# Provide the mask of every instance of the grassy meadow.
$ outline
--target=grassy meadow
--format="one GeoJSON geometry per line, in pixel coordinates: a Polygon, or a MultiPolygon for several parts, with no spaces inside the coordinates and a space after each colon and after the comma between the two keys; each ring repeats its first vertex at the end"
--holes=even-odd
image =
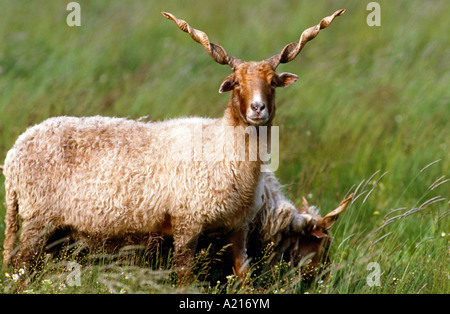
{"type": "MultiPolygon", "coordinates": [[[[250,1],[193,1],[187,5],[185,1],[119,1],[81,0],[81,27],[69,27],[66,23],[68,1],[20,0],[0,0],[0,165],[18,137],[28,127],[50,117],[62,115],[83,116],[101,115],[159,120],[187,116],[221,117],[230,95],[217,93],[221,82],[230,73],[230,68],[216,64],[196,42],[160,15],[161,10],[171,12],[207,33],[211,41],[222,45],[228,53],[244,60],[261,60],[279,52],[288,42],[297,41],[302,31],[338,9],[346,8],[347,12],[310,42],[294,61],[278,66],[278,72],[291,72],[300,76],[299,81],[288,88],[277,90],[277,115],[274,123],[280,127],[280,165],[275,174],[286,187],[286,194],[299,206],[303,195],[321,208],[323,214],[335,208],[347,193],[355,192],[355,199],[332,229],[334,238],[331,249],[332,264],[328,278],[305,285],[284,263],[265,271],[265,277],[254,277],[249,286],[239,287],[232,276],[225,282],[197,282],[180,286],[174,285],[170,269],[171,257],[160,254],[147,265],[126,248],[113,257],[104,254],[85,258],[79,268],[67,268],[70,256],[47,261],[31,280],[27,273],[3,267],[0,276],[0,293],[154,293],[177,292],[226,293],[450,293],[450,222],[449,218],[450,188],[450,79],[449,75],[450,41],[450,3],[446,0],[381,0],[381,26],[369,27],[366,22],[368,1],[347,0],[293,1],[254,0],[250,1]],[[80,286],[70,286],[69,275],[78,270],[81,275],[80,286]],[[374,276],[378,264],[380,284],[369,285],[374,276]]],[[[4,177],[0,176],[0,254],[3,249],[5,204],[4,177]]],[[[220,258],[220,252],[211,257],[202,251],[197,258],[199,272],[208,272],[211,259],[220,258]]]]}

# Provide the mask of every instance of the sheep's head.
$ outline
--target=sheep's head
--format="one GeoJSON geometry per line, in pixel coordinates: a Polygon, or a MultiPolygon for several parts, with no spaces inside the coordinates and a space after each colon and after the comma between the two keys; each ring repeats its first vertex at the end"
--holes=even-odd
{"type": "MultiPolygon", "coordinates": [[[[306,232],[299,232],[286,236],[282,245],[284,258],[289,260],[293,265],[303,264],[302,273],[305,280],[311,279],[325,269],[330,262],[328,252],[331,242],[329,231],[336,221],[339,215],[346,209],[352,198],[352,193],[349,197],[342,201],[338,207],[323,217],[319,216],[308,204],[305,198],[303,201],[303,207],[299,210],[299,214],[308,214],[312,216],[317,223],[315,226],[306,232]],[[318,266],[323,266],[322,268],[318,266]]],[[[291,226],[291,229],[295,230],[295,226],[291,226]]],[[[291,224],[296,224],[295,219],[291,224]]]]}
{"type": "Polygon", "coordinates": [[[266,60],[259,62],[243,62],[236,66],[232,74],[227,77],[221,85],[219,92],[223,92],[232,91],[230,106],[236,106],[237,115],[245,124],[254,126],[267,125],[271,122],[275,114],[275,88],[287,86],[297,81],[298,76],[290,73],[285,73],[277,74],[272,67],[266,60]]]}
{"type": "Polygon", "coordinates": [[[188,23],[183,20],[177,18],[171,13],[162,12],[163,16],[174,21],[181,30],[188,33],[197,42],[201,44],[212,58],[220,64],[228,64],[234,72],[225,79],[220,86],[219,93],[231,91],[231,105],[236,117],[240,119],[244,124],[257,126],[270,124],[275,114],[275,88],[288,86],[298,80],[298,76],[294,74],[284,72],[279,74],[275,72],[277,67],[281,63],[286,63],[293,60],[299,53],[307,42],[315,38],[321,29],[328,27],[335,17],[342,14],[346,11],[342,9],[337,11],[330,16],[323,18],[318,25],[309,28],[302,33],[298,42],[294,42],[285,46],[280,53],[260,62],[245,62],[226,53],[224,48],[216,44],[210,43],[208,37],[204,32],[190,27],[188,23]]]}

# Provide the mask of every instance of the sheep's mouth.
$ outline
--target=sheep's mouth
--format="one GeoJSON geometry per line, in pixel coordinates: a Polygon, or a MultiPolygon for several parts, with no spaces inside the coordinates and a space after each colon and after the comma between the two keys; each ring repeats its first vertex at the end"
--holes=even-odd
{"type": "Polygon", "coordinates": [[[248,123],[249,124],[255,126],[260,126],[266,124],[268,120],[268,117],[262,116],[258,116],[250,115],[252,116],[247,116],[246,119],[248,123]]]}

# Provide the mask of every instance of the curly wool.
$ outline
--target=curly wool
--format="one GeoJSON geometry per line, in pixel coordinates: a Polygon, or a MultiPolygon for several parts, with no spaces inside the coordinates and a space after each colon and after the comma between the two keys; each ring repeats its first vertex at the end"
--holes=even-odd
{"type": "Polygon", "coordinates": [[[283,187],[272,172],[266,172],[261,179],[261,183],[264,188],[261,196],[263,204],[254,221],[257,227],[260,236],[260,240],[267,243],[274,240],[281,240],[282,235],[286,234],[295,233],[302,234],[307,228],[308,222],[312,219],[319,219],[317,208],[313,207],[299,211],[293,203],[284,196],[283,187]]]}
{"type": "MultiPolygon", "coordinates": [[[[202,138],[203,152],[224,152],[227,157],[237,154],[232,142],[220,127],[226,125],[226,119],[189,118],[147,123],[118,118],[108,118],[96,116],[87,118],[65,117],[51,118],[29,129],[19,137],[13,148],[8,152],[4,166],[7,206],[4,256],[6,263],[14,248],[18,230],[17,213],[22,219],[22,232],[19,252],[23,257],[32,252],[45,235],[58,228],[67,227],[97,238],[120,237],[126,234],[142,234],[150,232],[168,233],[181,236],[180,245],[192,235],[205,231],[222,228],[228,230],[245,228],[254,217],[258,208],[252,205],[255,201],[255,192],[260,174],[260,161],[208,161],[193,159],[184,161],[188,141],[195,141],[195,129],[215,126],[207,138],[202,138]]],[[[190,150],[195,153],[196,145],[190,150]]]]}

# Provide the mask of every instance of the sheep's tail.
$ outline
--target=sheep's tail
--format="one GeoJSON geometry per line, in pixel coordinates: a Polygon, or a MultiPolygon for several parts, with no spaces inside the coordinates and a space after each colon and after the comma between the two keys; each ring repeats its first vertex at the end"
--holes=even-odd
{"type": "Polygon", "coordinates": [[[9,265],[12,257],[15,252],[14,250],[16,243],[18,235],[19,228],[18,211],[19,208],[18,203],[16,192],[12,190],[9,184],[5,184],[6,186],[6,214],[5,221],[6,225],[4,245],[3,260],[5,266],[9,265]]]}

